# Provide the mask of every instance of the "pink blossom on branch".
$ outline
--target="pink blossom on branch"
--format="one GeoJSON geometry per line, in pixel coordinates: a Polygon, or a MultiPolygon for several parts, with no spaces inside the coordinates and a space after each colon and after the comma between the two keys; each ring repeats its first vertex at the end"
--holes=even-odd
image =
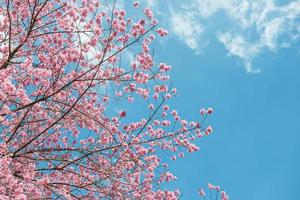
{"type": "Polygon", "coordinates": [[[204,199],[208,199],[205,197],[209,196],[210,199],[214,199],[218,200],[216,199],[225,200],[229,200],[229,196],[226,194],[225,190],[221,189],[221,187],[216,185],[214,185],[210,183],[208,183],[208,185],[209,195],[206,194],[204,189],[202,188],[201,187],[198,191],[200,197],[204,199]]]}
{"type": "Polygon", "coordinates": [[[152,56],[151,46],[157,35],[163,37],[169,32],[160,26],[149,8],[139,10],[139,2],[133,2],[136,12],[141,12],[141,18],[127,16],[127,12],[103,1],[95,0],[66,1],[62,0],[52,0],[34,1],[8,0],[0,2],[0,42],[0,170],[0,199],[42,199],[46,198],[67,199],[98,199],[102,198],[121,199],[178,199],[180,194],[177,190],[171,191],[161,189],[161,185],[178,179],[164,165],[156,152],[159,150],[170,151],[172,160],[184,157],[184,152],[198,152],[199,148],[195,143],[195,138],[212,132],[212,128],[204,123],[208,115],[212,113],[212,108],[202,114],[199,122],[185,120],[177,111],[172,109],[168,103],[176,94],[176,89],[171,87],[169,72],[172,69],[170,65],[163,63],[156,65],[152,56]],[[130,120],[130,114],[135,112],[126,107],[120,112],[113,109],[117,104],[136,103],[135,106],[141,106],[136,99],[147,103],[145,115],[135,120],[130,120]],[[127,64],[122,58],[133,52],[134,57],[127,64]]]}

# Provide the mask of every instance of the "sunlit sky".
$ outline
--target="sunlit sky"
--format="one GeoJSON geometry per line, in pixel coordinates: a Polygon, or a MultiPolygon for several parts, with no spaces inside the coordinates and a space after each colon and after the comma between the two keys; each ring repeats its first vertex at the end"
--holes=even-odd
{"type": "Polygon", "coordinates": [[[139,2],[153,8],[161,25],[169,30],[169,37],[155,44],[155,59],[159,61],[165,61],[173,66],[172,77],[173,85],[177,87],[180,94],[173,103],[183,116],[191,120],[199,119],[199,108],[210,106],[214,108],[214,114],[208,121],[214,128],[214,133],[199,142],[200,148],[199,152],[187,155],[185,159],[175,162],[169,161],[171,170],[179,179],[170,186],[180,188],[183,193],[182,199],[199,199],[197,189],[209,182],[221,185],[233,200],[267,200],[298,199],[300,188],[300,126],[300,49],[299,45],[300,23],[300,1],[252,0],[186,0],[152,1],[148,0],[139,2]]]}

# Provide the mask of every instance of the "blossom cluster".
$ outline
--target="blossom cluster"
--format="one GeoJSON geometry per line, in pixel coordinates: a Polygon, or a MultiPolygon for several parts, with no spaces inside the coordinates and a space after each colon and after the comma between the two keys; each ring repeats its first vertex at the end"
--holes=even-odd
{"type": "MultiPolygon", "coordinates": [[[[222,190],[220,186],[214,185],[210,183],[208,183],[208,188],[210,192],[210,194],[209,192],[210,196],[211,200],[213,198],[212,195],[213,190],[215,193],[215,198],[213,199],[218,199],[219,196],[221,200],[229,200],[229,197],[225,191],[226,190],[222,190]],[[219,195],[220,194],[222,195],[219,195]]],[[[200,197],[201,197],[205,199],[206,195],[207,196],[203,188],[200,188],[198,192],[199,192],[200,197]]]]}

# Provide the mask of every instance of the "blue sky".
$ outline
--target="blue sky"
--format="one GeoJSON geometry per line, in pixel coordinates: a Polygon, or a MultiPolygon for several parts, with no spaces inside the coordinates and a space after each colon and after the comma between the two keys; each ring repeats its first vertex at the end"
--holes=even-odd
{"type": "Polygon", "coordinates": [[[206,186],[207,182],[219,184],[226,189],[231,199],[238,200],[267,200],[298,199],[300,188],[300,129],[299,125],[300,117],[300,49],[299,45],[300,23],[300,1],[288,1],[262,0],[258,1],[236,0],[214,0],[158,1],[147,0],[142,2],[154,9],[162,25],[168,28],[170,33],[168,38],[156,44],[156,60],[167,62],[173,66],[172,79],[180,94],[173,103],[183,116],[191,120],[199,118],[199,107],[213,106],[215,112],[209,121],[214,127],[214,133],[199,142],[201,150],[196,153],[187,155],[185,159],[170,163],[171,170],[177,175],[178,179],[172,186],[182,189],[184,199],[198,199],[197,189],[202,186],[206,186]]]}

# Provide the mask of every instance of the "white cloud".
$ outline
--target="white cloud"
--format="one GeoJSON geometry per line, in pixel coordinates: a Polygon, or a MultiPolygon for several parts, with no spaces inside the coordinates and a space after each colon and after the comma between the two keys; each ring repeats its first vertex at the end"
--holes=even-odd
{"type": "Polygon", "coordinates": [[[291,2],[285,6],[279,7],[275,7],[271,10],[270,10],[268,14],[257,27],[258,30],[261,34],[261,41],[263,45],[271,50],[276,50],[278,46],[282,46],[283,43],[287,43],[288,41],[281,42],[279,39],[280,36],[285,36],[287,39],[292,40],[300,33],[298,27],[299,27],[300,13],[300,1],[296,2],[291,2]]]}
{"type": "Polygon", "coordinates": [[[225,33],[221,34],[218,34],[218,38],[220,42],[224,44],[225,48],[228,50],[230,55],[232,55],[240,57],[244,61],[244,65],[246,69],[247,73],[258,73],[261,71],[258,69],[253,69],[252,65],[252,61],[255,56],[261,51],[259,44],[253,44],[249,43],[241,36],[234,36],[229,33],[225,33]]]}
{"type": "Polygon", "coordinates": [[[238,57],[243,60],[245,69],[249,72],[258,72],[252,68],[252,61],[265,51],[270,51],[274,53],[280,48],[286,48],[290,46],[292,42],[299,40],[300,34],[300,0],[296,0],[282,5],[278,5],[275,0],[192,0],[184,2],[178,10],[186,10],[187,15],[174,14],[174,8],[171,13],[172,18],[171,21],[174,33],[178,35],[189,47],[197,52],[197,48],[199,48],[199,39],[201,35],[206,35],[204,30],[208,30],[212,32],[216,32],[216,38],[223,44],[230,54],[238,57]],[[231,25],[225,26],[221,23],[225,20],[221,16],[225,17],[231,25]],[[215,18],[217,13],[223,14],[215,18]],[[199,29],[199,31],[195,33],[194,29],[199,29]]]}
{"type": "Polygon", "coordinates": [[[279,36],[283,30],[283,26],[284,20],[280,18],[275,18],[264,24],[264,28],[262,32],[261,33],[261,42],[263,45],[271,50],[273,50],[277,48],[277,40],[279,36]]]}
{"type": "Polygon", "coordinates": [[[186,45],[196,52],[196,53],[200,53],[201,48],[200,47],[199,43],[200,41],[200,37],[204,29],[199,22],[195,19],[193,15],[189,13],[178,13],[172,12],[171,21],[171,28],[176,35],[182,40],[186,43],[186,45]]]}
{"type": "Polygon", "coordinates": [[[147,6],[152,7],[152,8],[156,6],[156,1],[154,0],[145,0],[147,5],[147,6]]]}
{"type": "Polygon", "coordinates": [[[229,9],[229,7],[231,11],[232,7],[233,9],[236,2],[235,0],[220,0],[216,1],[210,0],[194,0],[192,4],[196,9],[197,7],[198,12],[201,16],[206,18],[211,16],[217,12],[221,10],[229,9]]]}

